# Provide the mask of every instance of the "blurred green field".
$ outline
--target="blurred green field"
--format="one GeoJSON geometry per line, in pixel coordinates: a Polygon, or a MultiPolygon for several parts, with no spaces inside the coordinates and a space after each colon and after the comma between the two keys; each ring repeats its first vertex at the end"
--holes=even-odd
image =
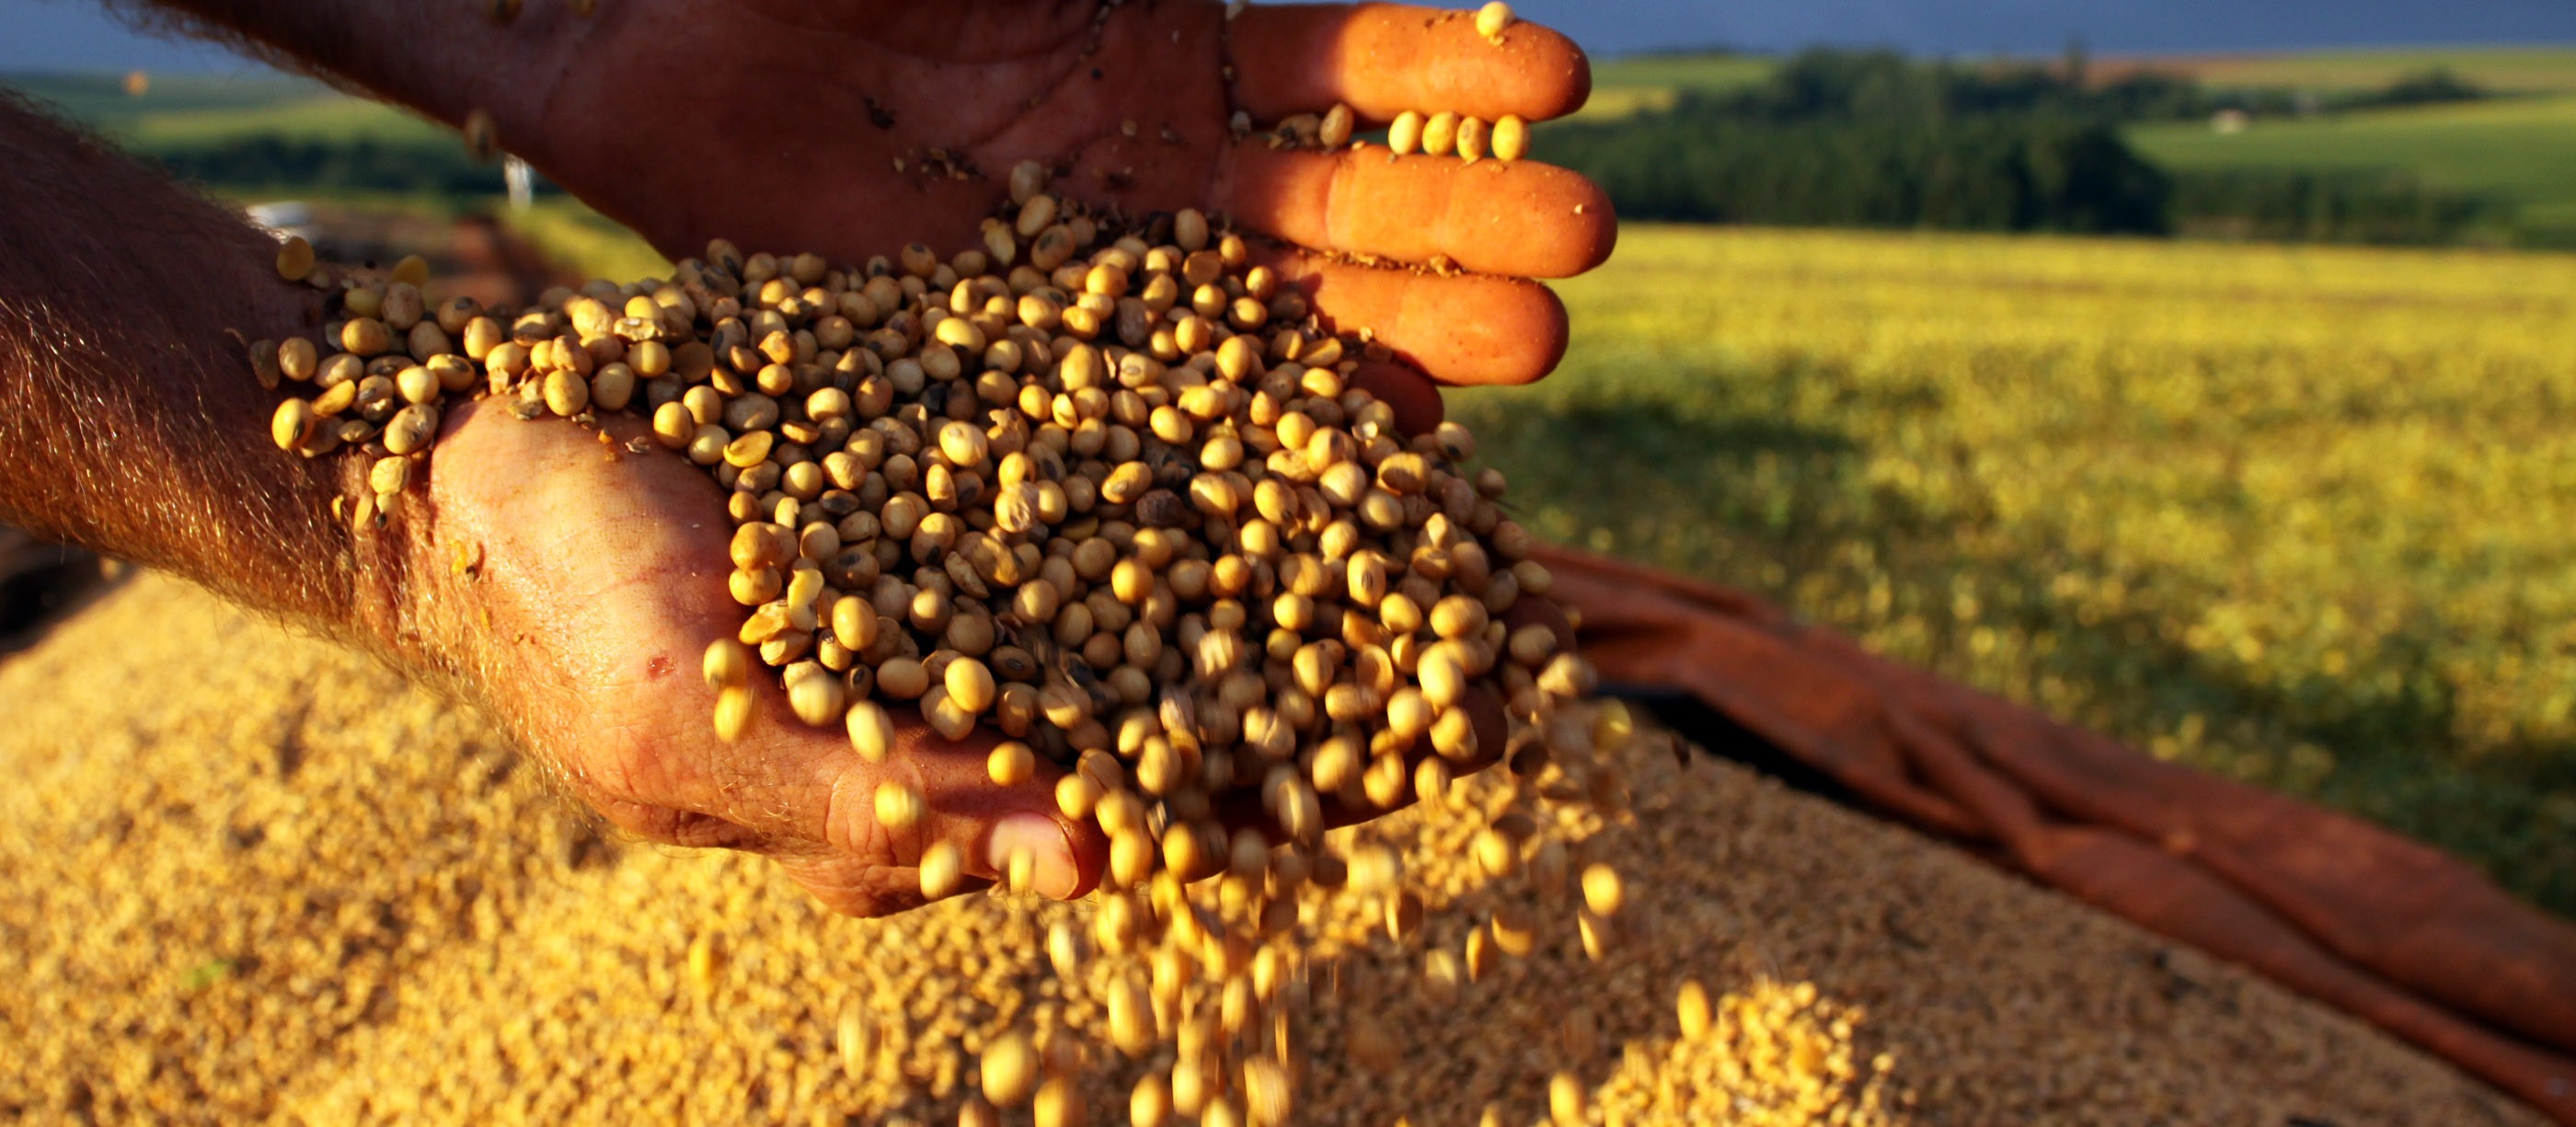
{"type": "MultiPolygon", "coordinates": [[[[454,131],[408,113],[342,93],[311,79],[272,73],[155,76],[142,96],[128,95],[119,76],[32,74],[0,75],[0,84],[11,86],[137,152],[148,156],[187,147],[267,134],[294,141],[348,142],[364,139],[383,145],[462,146],[454,131]]],[[[502,214],[504,221],[549,255],[608,277],[641,277],[667,268],[667,261],[623,228],[569,197],[542,196],[527,211],[502,214]]],[[[248,204],[289,195],[306,200],[451,215],[467,209],[499,211],[499,198],[467,199],[433,194],[323,190],[217,189],[216,193],[248,204]]]]}
{"type": "Polygon", "coordinates": [[[260,134],[272,134],[294,139],[344,141],[367,137],[383,142],[405,142],[454,137],[454,132],[385,105],[344,94],[311,79],[273,73],[224,75],[154,75],[142,96],[126,94],[121,76],[102,74],[0,74],[1,82],[114,139],[142,150],[169,145],[214,142],[260,134]]]}
{"type": "Polygon", "coordinates": [[[1535,389],[1461,393],[1453,406],[1512,479],[1529,525],[1550,538],[1754,589],[1883,650],[2176,759],[2350,810],[2472,857],[2521,894],[2576,915],[2576,504],[2576,257],[2029,238],[1629,227],[1610,266],[1562,286],[1577,332],[1566,367],[1535,389]]]}
{"type": "MultiPolygon", "coordinates": [[[[2095,61],[2093,73],[2108,77],[2143,69],[2186,75],[2221,88],[2291,88],[2327,95],[2378,89],[2402,79],[2442,67],[2478,86],[2501,93],[2576,93],[2576,46],[2566,47],[2474,47],[2290,52],[2269,54],[2106,57],[2095,61]]],[[[1659,55],[1595,60],[1595,96],[1583,116],[1605,119],[1669,104],[1675,92],[1686,89],[1730,89],[1759,82],[1774,69],[1775,59],[1762,55],[1709,54],[1659,55]]]]}
{"type": "Polygon", "coordinates": [[[2316,51],[2267,54],[2109,58],[2101,61],[2105,70],[2152,69],[2192,75],[2211,85],[2227,87],[2287,87],[2329,92],[2348,92],[2384,87],[2397,80],[2443,67],[2480,86],[2505,92],[2576,92],[2576,47],[2515,46],[2316,51]]]}
{"type": "Polygon", "coordinates": [[[2189,170],[2258,166],[2321,169],[2394,169],[2412,173],[2429,185],[2492,197],[2512,205],[2519,223],[2537,235],[2560,242],[2576,241],[2576,95],[2513,98],[2292,119],[2257,118],[2242,132],[2224,135],[2199,122],[2145,125],[2129,128],[2126,136],[2149,158],[2170,169],[2189,170]]]}
{"type": "Polygon", "coordinates": [[[1595,61],[1593,97],[1578,117],[1585,120],[1604,120],[1670,105],[1678,92],[1685,90],[1725,90],[1759,83],[1774,70],[1774,60],[1766,56],[1704,54],[1700,55],[1652,55],[1595,61]]]}

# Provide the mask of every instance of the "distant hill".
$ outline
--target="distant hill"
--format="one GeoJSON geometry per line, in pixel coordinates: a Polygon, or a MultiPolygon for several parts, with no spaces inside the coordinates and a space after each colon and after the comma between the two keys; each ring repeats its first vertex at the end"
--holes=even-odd
{"type": "Polygon", "coordinates": [[[2128,69],[2148,69],[2189,75],[2216,87],[2287,87],[2331,91],[2384,87],[2402,78],[2444,68],[2482,87],[2506,93],[2576,92],[2576,44],[2559,47],[2407,47],[2270,53],[2218,53],[2195,55],[2135,55],[2099,59],[2095,73],[2107,76],[2128,69]]]}
{"type": "Polygon", "coordinates": [[[2078,35],[2096,52],[2128,54],[2280,51],[2288,49],[2436,44],[2576,44],[2576,5],[2560,0],[2298,0],[1852,0],[1519,0],[1513,6],[1529,17],[1560,27],[1597,54],[1611,55],[1720,44],[1759,51],[1792,50],[1810,45],[1887,46],[1918,55],[2051,54],[2078,35]]]}
{"type": "MultiPolygon", "coordinates": [[[[2301,48],[2441,44],[2576,44],[2576,5],[2563,0],[2221,0],[1517,0],[1523,15],[1560,27],[1602,57],[1722,45],[1761,51],[1786,51],[1813,45],[1888,46],[1919,55],[2053,54],[2073,35],[2105,54],[2264,52],[2301,48]]],[[[0,0],[0,69],[205,71],[240,67],[240,60],[214,48],[164,42],[136,35],[109,18],[99,0],[0,0]]],[[[1443,0],[1450,7],[1471,7],[1469,0],[1443,0]]]]}
{"type": "MultiPolygon", "coordinates": [[[[2563,47],[2412,47],[2254,53],[2098,55],[2091,60],[2090,73],[2104,79],[2144,69],[2190,76],[2213,86],[2305,89],[2328,93],[2382,88],[2403,77],[2442,68],[2479,87],[2501,93],[2576,93],[2576,43],[2563,47]]],[[[1585,116],[1599,120],[1669,103],[1673,92],[1688,89],[1723,90],[1762,81],[1777,63],[1772,55],[1734,52],[1666,52],[1600,60],[1595,63],[1595,94],[1585,116]]]]}

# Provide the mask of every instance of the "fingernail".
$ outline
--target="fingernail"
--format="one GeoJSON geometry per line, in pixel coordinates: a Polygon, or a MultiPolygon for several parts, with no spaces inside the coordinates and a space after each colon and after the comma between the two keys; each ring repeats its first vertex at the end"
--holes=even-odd
{"type": "Polygon", "coordinates": [[[1064,829],[1055,819],[1039,814],[1015,814],[998,821],[989,836],[987,863],[1008,882],[1013,854],[1026,852],[1032,861],[1031,885],[1036,892],[1054,899],[1070,898],[1079,882],[1079,875],[1064,829]]]}

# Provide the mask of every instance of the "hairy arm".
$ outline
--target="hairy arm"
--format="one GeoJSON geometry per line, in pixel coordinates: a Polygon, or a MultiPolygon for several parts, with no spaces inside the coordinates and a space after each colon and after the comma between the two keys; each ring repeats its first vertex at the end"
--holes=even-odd
{"type": "Polygon", "coordinates": [[[246,603],[308,620],[338,633],[389,636],[392,612],[384,581],[393,553],[332,519],[332,499],[356,482],[343,458],[302,459],[265,441],[273,398],[257,387],[236,331],[275,337],[312,331],[319,301],[280,283],[271,269],[275,243],[240,218],[0,93],[0,155],[10,167],[0,179],[0,520],[55,539],[185,574],[246,603]]]}

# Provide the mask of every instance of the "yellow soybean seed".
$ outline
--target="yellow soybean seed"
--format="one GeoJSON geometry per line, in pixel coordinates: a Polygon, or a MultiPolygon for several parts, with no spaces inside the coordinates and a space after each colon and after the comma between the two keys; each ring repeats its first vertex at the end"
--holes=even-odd
{"type": "Polygon", "coordinates": [[[380,495],[401,493],[409,484],[411,472],[411,461],[401,457],[388,457],[379,459],[369,468],[369,487],[380,495]]]}
{"type": "Polygon", "coordinates": [[[392,330],[382,321],[370,316],[358,316],[343,324],[340,340],[343,348],[351,354],[361,357],[371,357],[384,353],[393,346],[392,330]]]}
{"type": "Polygon", "coordinates": [[[1423,152],[1430,155],[1441,156],[1451,155],[1455,150],[1460,116],[1451,111],[1439,111],[1431,116],[1423,126],[1421,142],[1423,152]]]}
{"type": "Polygon", "coordinates": [[[1086,1102],[1074,1077],[1067,1075],[1057,1075],[1049,1078],[1039,1088],[1033,1101],[1033,1122],[1036,1127],[1084,1127],[1088,1123],[1086,1102]]]}
{"type": "Polygon", "coordinates": [[[611,363],[600,368],[591,379],[590,398],[596,409],[607,412],[623,411],[628,405],[636,388],[635,372],[624,363],[611,363]]]}
{"type": "Polygon", "coordinates": [[[1471,115],[1460,118],[1455,143],[1459,157],[1471,162],[1483,158],[1487,153],[1490,127],[1483,119],[1471,115]]]}
{"type": "Polygon", "coordinates": [[[1338,149],[1348,144],[1354,131],[1355,114],[1347,104],[1336,103],[1324,117],[1320,127],[1318,138],[1322,146],[1328,149],[1338,149]]]}
{"type": "Polygon", "coordinates": [[[1168,1127],[1172,1120],[1174,1111],[1168,1075],[1158,1070],[1149,1070],[1137,1080],[1131,1091],[1129,1106],[1130,1124],[1134,1127],[1168,1127]]]}
{"type": "Polygon", "coordinates": [[[1506,114],[1495,121],[1491,129],[1490,141],[1491,155],[1502,161],[1517,161],[1525,158],[1528,150],[1528,128],[1526,120],[1515,114],[1506,114]]]}
{"type": "Polygon", "coordinates": [[[1475,18],[1475,24],[1478,34],[1489,40],[1497,40],[1514,21],[1514,14],[1509,5],[1501,0],[1491,0],[1477,11],[1475,18]]]}
{"type": "Polygon", "coordinates": [[[1455,707],[1465,696],[1467,685],[1466,667],[1456,645],[1444,642],[1430,647],[1421,654],[1416,672],[1417,682],[1423,696],[1433,708],[1443,710],[1455,707]]]}
{"type": "Polygon", "coordinates": [[[747,647],[736,638],[718,638],[708,646],[702,658],[702,673],[706,684],[712,689],[721,690],[744,685],[750,676],[752,658],[747,647]]]}
{"type": "Polygon", "coordinates": [[[893,832],[907,832],[919,825],[927,813],[926,801],[920,791],[909,784],[897,781],[887,781],[879,784],[874,793],[874,811],[879,825],[893,832]]]}
{"type": "Polygon", "coordinates": [[[843,718],[844,688],[840,679],[827,673],[818,672],[795,681],[787,687],[791,709],[801,721],[812,727],[824,728],[843,718]]]}
{"type": "Polygon", "coordinates": [[[1586,905],[1595,915],[1606,917],[1615,916],[1624,905],[1624,884],[1616,870],[1604,864],[1596,863],[1586,867],[1582,874],[1581,884],[1586,905]]]}
{"type": "Polygon", "coordinates": [[[1015,740],[1002,742],[988,755],[987,764],[988,777],[998,786],[1016,786],[1026,783],[1033,777],[1035,768],[1035,754],[1028,744],[1015,740]]]}
{"type": "Polygon", "coordinates": [[[1421,148],[1425,126],[1425,118],[1419,111],[1407,110],[1399,114],[1391,124],[1389,130],[1389,147],[1396,155],[1411,155],[1421,148]]]}
{"type": "Polygon", "coordinates": [[[1103,793],[1101,785],[1091,777],[1078,771],[1061,777],[1057,782],[1055,792],[1058,808],[1066,817],[1078,820],[1092,816],[1103,793]]]}
{"type": "Polygon", "coordinates": [[[275,257],[276,270],[281,278],[290,282],[304,281],[312,272],[316,263],[315,250],[303,236],[290,236],[282,244],[275,257]]]}
{"type": "Polygon", "coordinates": [[[439,378],[424,366],[415,364],[404,368],[395,377],[395,388],[406,404],[419,405],[434,403],[443,391],[439,378]]]}
{"type": "Polygon", "coordinates": [[[845,716],[845,724],[853,749],[868,763],[882,763],[887,760],[896,741],[891,717],[885,707],[873,701],[861,700],[850,705],[845,716]]]}
{"type": "Polygon", "coordinates": [[[586,380],[577,373],[567,369],[558,369],[547,374],[543,384],[543,397],[548,409],[558,417],[573,417],[586,411],[589,405],[590,389],[586,380]]]}
{"type": "Polygon", "coordinates": [[[1705,1037],[1711,1028],[1713,1019],[1713,1006],[1705,988],[1698,980],[1685,980],[1678,991],[1676,1004],[1680,1028],[1685,1039],[1697,1040],[1705,1037]]]}
{"type": "Polygon", "coordinates": [[[320,419],[311,403],[301,399],[290,398],[280,403],[272,418],[272,439],[282,450],[295,451],[304,446],[312,437],[320,419]]]}
{"type": "Polygon", "coordinates": [[[982,1096],[1000,1106],[1014,1106],[1028,1100],[1036,1084],[1038,1062],[1026,1036],[1015,1030],[1002,1035],[984,1049],[980,1059],[978,1072],[982,1096]]]}
{"type": "Polygon", "coordinates": [[[1516,902],[1507,902],[1496,905],[1490,922],[1495,946],[1504,953],[1516,957],[1526,957],[1534,950],[1536,935],[1528,908],[1516,902]]]}
{"type": "Polygon", "coordinates": [[[877,685],[880,690],[898,700],[910,700],[920,698],[931,687],[929,674],[921,662],[911,658],[896,658],[886,662],[878,667],[877,685]]]}
{"type": "Polygon", "coordinates": [[[942,841],[933,844],[924,852],[918,867],[921,892],[925,899],[936,901],[951,897],[963,888],[965,877],[962,850],[953,843],[942,841]]]}
{"type": "Polygon", "coordinates": [[[1066,921],[1058,920],[1050,926],[1047,939],[1047,949],[1051,967],[1060,979],[1070,979],[1079,973],[1083,955],[1081,935],[1078,929],[1066,921]]]}
{"type": "Polygon", "coordinates": [[[981,713],[990,710],[996,699],[996,683],[991,671],[981,660],[971,657],[961,657],[949,663],[943,677],[949,700],[970,713],[981,713]]]}
{"type": "Polygon", "coordinates": [[[1549,1103],[1551,1120],[1555,1127],[1577,1127],[1585,1121],[1586,1109],[1586,1095],[1581,1081],[1568,1072],[1557,1072],[1549,1080],[1549,1103]]]}
{"type": "Polygon", "coordinates": [[[312,380],[317,373],[319,364],[318,350],[311,340],[296,337],[283,340],[277,347],[277,362],[280,373],[284,378],[300,382],[312,380]]]}
{"type": "Polygon", "coordinates": [[[693,938],[685,957],[689,979],[700,989],[711,988],[724,967],[725,960],[722,948],[716,936],[703,933],[693,938]]]}
{"type": "Polygon", "coordinates": [[[727,686],[719,691],[714,713],[714,728],[720,740],[727,743],[737,742],[748,729],[753,715],[754,697],[746,685],[727,686]]]}

